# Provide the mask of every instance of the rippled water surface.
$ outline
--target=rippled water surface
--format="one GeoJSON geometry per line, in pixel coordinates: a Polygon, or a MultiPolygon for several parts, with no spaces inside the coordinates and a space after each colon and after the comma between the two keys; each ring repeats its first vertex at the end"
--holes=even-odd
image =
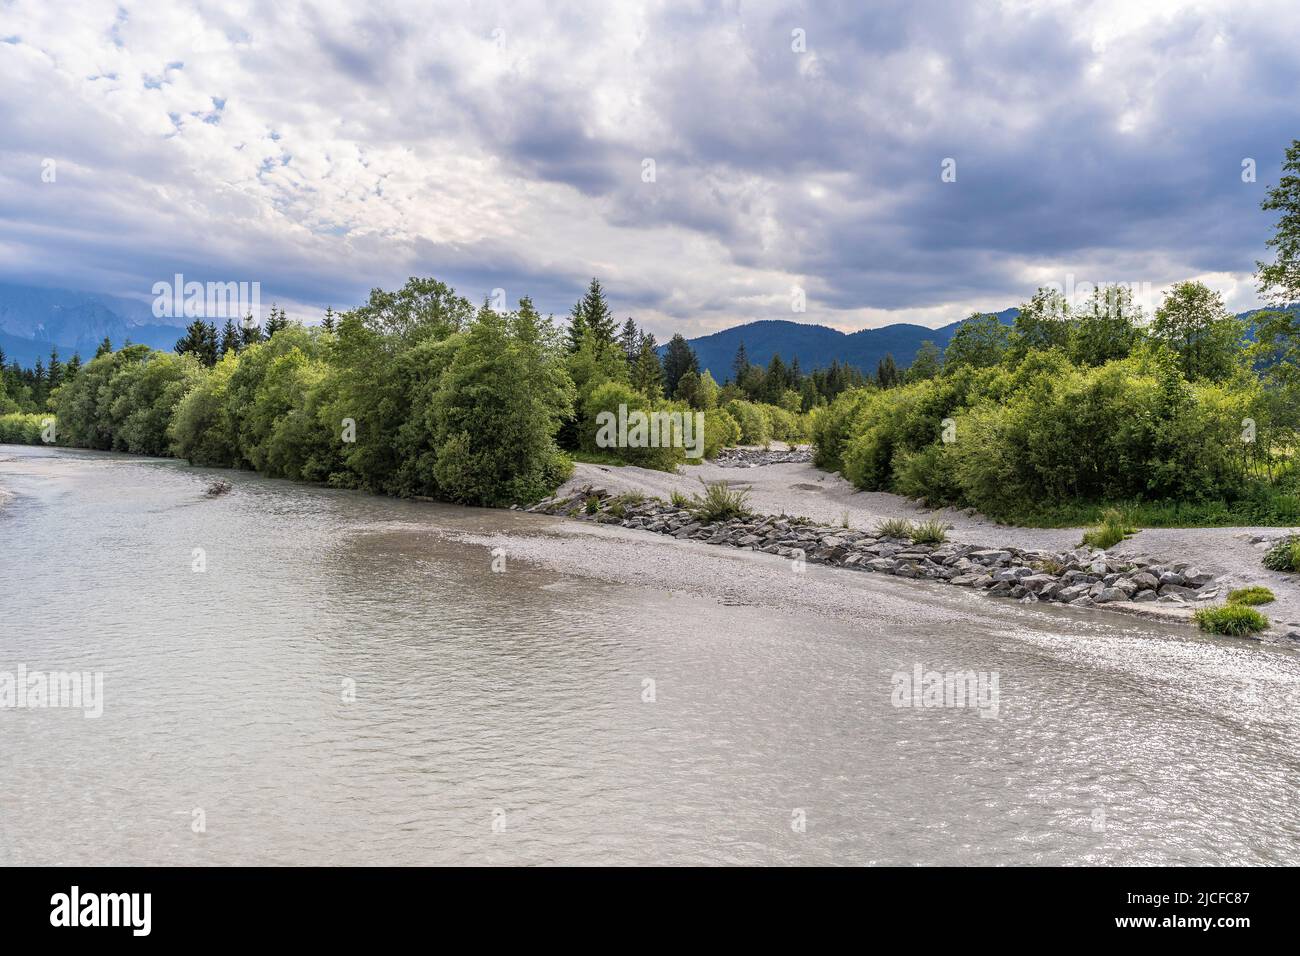
{"type": "MultiPolygon", "coordinates": [[[[554,519],[405,502],[224,473],[235,490],[212,500],[201,493],[212,473],[171,462],[0,446],[0,669],[102,671],[105,713],[89,720],[76,710],[0,709],[0,863],[1259,863],[1300,861],[1300,663],[1291,649],[1217,640],[1119,618],[978,609],[926,621],[938,587],[916,585],[916,612],[905,625],[787,613],[571,576],[516,562],[494,575],[488,548],[459,539],[496,531],[566,533],[554,519]],[[973,709],[892,707],[891,674],[925,668],[998,672],[998,717],[982,719],[973,709]],[[202,809],[207,832],[193,832],[194,810],[202,809]]],[[[858,574],[852,587],[884,586],[858,574]]]]}

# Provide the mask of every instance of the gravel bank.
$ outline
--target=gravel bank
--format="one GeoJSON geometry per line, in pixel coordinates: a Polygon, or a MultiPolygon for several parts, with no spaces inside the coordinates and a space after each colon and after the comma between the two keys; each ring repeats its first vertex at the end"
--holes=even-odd
{"type": "MultiPolygon", "coordinates": [[[[806,517],[814,521],[868,531],[884,518],[904,518],[912,520],[938,519],[950,525],[949,538],[953,542],[1002,547],[1064,551],[1079,545],[1083,529],[1033,529],[1008,527],[955,509],[927,509],[899,496],[886,493],[858,491],[842,477],[818,470],[809,463],[784,463],[744,469],[724,468],[708,462],[684,468],[676,475],[639,468],[577,464],[572,478],[557,494],[573,493],[590,484],[616,493],[635,492],[667,499],[674,490],[689,495],[701,490],[701,481],[724,481],[750,490],[750,505],[757,513],[806,517]]],[[[1273,632],[1300,629],[1300,582],[1295,576],[1268,571],[1259,563],[1266,545],[1251,540],[1260,537],[1272,539],[1288,533],[1288,528],[1214,528],[1210,529],[1151,529],[1142,531],[1109,552],[1115,555],[1150,558],[1160,562],[1186,561],[1212,573],[1227,589],[1260,583],[1271,588],[1279,600],[1261,608],[1274,624],[1273,632]]]]}

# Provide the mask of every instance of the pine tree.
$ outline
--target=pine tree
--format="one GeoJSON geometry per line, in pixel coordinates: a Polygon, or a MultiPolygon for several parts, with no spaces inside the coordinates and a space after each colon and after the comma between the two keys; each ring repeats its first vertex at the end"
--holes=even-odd
{"type": "Polygon", "coordinates": [[[240,328],[241,350],[250,346],[264,341],[263,331],[261,326],[250,313],[243,320],[240,328]]]}
{"type": "Polygon", "coordinates": [[[51,349],[50,357],[50,361],[47,372],[47,388],[51,394],[64,381],[64,367],[59,359],[57,347],[51,349]]]}
{"type": "Polygon", "coordinates": [[[105,337],[98,347],[94,357],[98,358],[113,351],[111,342],[109,338],[105,337]]]}
{"type": "Polygon", "coordinates": [[[42,361],[38,358],[33,369],[30,387],[33,399],[36,404],[37,408],[43,408],[48,394],[45,378],[45,370],[42,361]]]}
{"type": "Polygon", "coordinates": [[[628,317],[623,326],[619,339],[619,343],[625,354],[630,365],[635,363],[640,354],[641,335],[633,319],[628,317]]]}
{"type": "Polygon", "coordinates": [[[187,328],[186,333],[176,344],[174,348],[178,354],[193,354],[203,364],[209,367],[215,366],[218,356],[218,339],[215,325],[196,318],[187,328]]]}
{"type": "Polygon", "coordinates": [[[737,350],[732,367],[732,381],[739,387],[743,387],[744,381],[747,375],[750,365],[745,347],[743,341],[741,341],[737,350]]]}
{"type": "Polygon", "coordinates": [[[581,347],[586,333],[586,327],[585,316],[582,308],[583,304],[581,300],[575,303],[570,312],[570,318],[568,332],[569,351],[576,354],[581,347]]]}
{"type": "Polygon", "coordinates": [[[698,360],[693,350],[681,334],[677,332],[669,341],[663,360],[665,394],[674,396],[679,379],[688,372],[698,372],[698,360]]]}
{"type": "Polygon", "coordinates": [[[75,352],[71,358],[70,358],[65,367],[64,376],[64,381],[67,382],[75,378],[81,369],[82,362],[79,353],[75,352]]]}
{"type": "Polygon", "coordinates": [[[265,324],[265,336],[268,340],[277,332],[287,327],[289,324],[285,311],[273,304],[270,310],[267,321],[265,324]]]}
{"type": "Polygon", "coordinates": [[[322,324],[322,328],[327,332],[333,333],[336,327],[335,318],[335,314],[332,308],[327,306],[322,324]]]}
{"type": "Polygon", "coordinates": [[[663,371],[656,348],[655,336],[647,333],[641,336],[637,358],[631,369],[631,383],[634,388],[652,400],[657,400],[662,396],[663,384],[663,371]]]}
{"type": "Polygon", "coordinates": [[[220,356],[223,357],[233,352],[238,353],[242,347],[242,342],[239,331],[229,316],[222,331],[220,343],[220,356]]]}
{"type": "Polygon", "coordinates": [[[617,328],[613,314],[607,303],[599,279],[593,278],[580,304],[583,323],[586,329],[590,331],[599,348],[614,345],[616,340],[617,328]]]}
{"type": "Polygon", "coordinates": [[[876,384],[883,389],[892,388],[899,384],[900,376],[896,363],[891,353],[887,353],[878,363],[876,374],[876,384]]]}

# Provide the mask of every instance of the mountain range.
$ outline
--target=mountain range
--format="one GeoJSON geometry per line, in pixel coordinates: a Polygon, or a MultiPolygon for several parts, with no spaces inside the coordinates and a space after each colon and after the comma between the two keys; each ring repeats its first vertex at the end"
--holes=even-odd
{"type": "MultiPolygon", "coordinates": [[[[169,351],[182,334],[187,318],[155,318],[149,303],[101,294],[0,283],[0,346],[7,362],[17,361],[26,368],[38,361],[47,362],[52,348],[57,348],[63,360],[78,352],[87,361],[106,336],[116,348],[130,341],[169,351]]],[[[719,382],[729,378],[738,347],[743,343],[749,362],[765,366],[776,353],[788,363],[797,357],[804,372],[826,367],[834,361],[872,373],[881,359],[890,354],[900,368],[910,365],[922,343],[927,340],[944,350],[962,321],[956,321],[938,328],[902,323],[848,333],[820,325],[779,320],[759,320],[688,340],[697,355],[701,369],[709,369],[719,382]]],[[[1003,324],[1012,324],[1019,311],[1013,307],[995,314],[1003,324]]]]}
{"type": "MultiPolygon", "coordinates": [[[[743,342],[749,362],[756,365],[765,365],[778,353],[787,364],[797,357],[803,372],[828,367],[834,360],[872,374],[881,358],[891,354],[900,368],[910,365],[923,342],[930,341],[943,350],[963,321],[956,321],[938,328],[902,323],[848,333],[824,326],[779,320],[764,320],[747,323],[688,341],[697,354],[700,368],[709,370],[719,382],[729,377],[738,348],[743,342]]],[[[1011,324],[1019,312],[1011,307],[995,314],[1002,323],[1011,324]]]]}
{"type": "Polygon", "coordinates": [[[185,320],[156,319],[150,304],[101,294],[0,283],[0,349],[4,351],[6,364],[14,361],[31,368],[37,360],[48,362],[52,348],[57,348],[63,361],[77,353],[88,361],[106,336],[117,348],[128,341],[170,350],[182,333],[185,320]]]}

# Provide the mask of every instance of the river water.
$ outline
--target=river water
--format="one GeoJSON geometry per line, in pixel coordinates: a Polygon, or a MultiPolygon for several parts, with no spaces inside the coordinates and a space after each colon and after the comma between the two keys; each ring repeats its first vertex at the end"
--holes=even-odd
{"type": "Polygon", "coordinates": [[[1300,863],[1300,657],[1290,648],[1224,640],[1128,619],[1008,606],[953,589],[809,567],[808,586],[850,590],[866,611],[850,615],[781,610],[646,584],[616,584],[522,560],[495,574],[485,535],[570,535],[558,519],[386,499],[135,457],[0,445],[0,673],[65,671],[102,674],[102,716],[74,708],[0,708],[0,864],[336,863],[752,863],[767,864],[1300,863]],[[992,707],[900,707],[895,675],[973,669],[998,684],[992,707]],[[208,499],[202,491],[215,475],[233,482],[232,493],[208,499]]]}

